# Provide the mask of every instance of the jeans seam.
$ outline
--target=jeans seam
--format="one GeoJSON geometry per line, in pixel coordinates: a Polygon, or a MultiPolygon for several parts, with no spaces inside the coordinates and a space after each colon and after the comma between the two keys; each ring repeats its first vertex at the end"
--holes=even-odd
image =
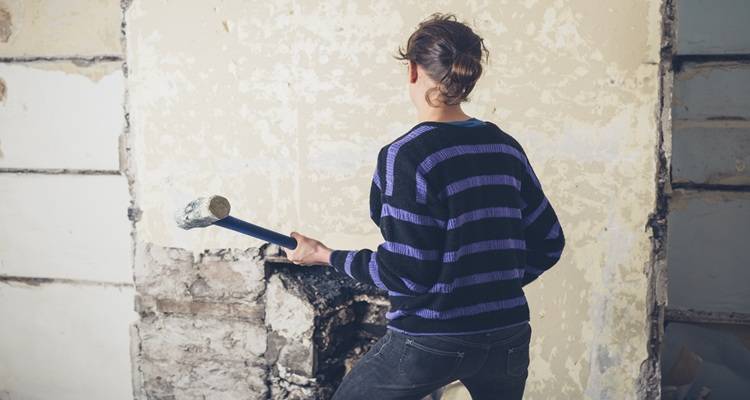
{"type": "Polygon", "coordinates": [[[455,357],[454,365],[452,369],[449,374],[449,376],[454,376],[459,369],[459,367],[462,362],[464,358],[465,352],[461,351],[452,352],[439,353],[433,352],[423,349],[426,346],[416,343],[412,338],[407,338],[404,342],[403,349],[400,356],[397,368],[398,375],[404,375],[403,364],[404,359],[406,354],[408,350],[408,346],[411,345],[416,349],[431,353],[437,355],[442,356],[455,357]]]}
{"type": "Polygon", "coordinates": [[[495,342],[489,343],[482,343],[468,342],[458,338],[449,337],[445,336],[432,336],[436,339],[455,344],[459,344],[464,345],[471,347],[488,350],[493,347],[501,345],[507,344],[519,338],[519,336],[526,334],[529,330],[527,328],[516,333],[511,336],[495,342]]]}
{"type": "MultiPolygon", "coordinates": [[[[511,361],[511,355],[520,350],[524,350],[529,351],[529,344],[522,344],[509,348],[506,353],[506,375],[514,377],[520,377],[524,375],[524,372],[517,374],[511,373],[512,368],[511,361]]],[[[528,361],[526,364],[526,374],[528,371],[528,361]]]]}
{"type": "Polygon", "coordinates": [[[392,339],[392,335],[387,335],[387,337],[384,341],[381,347],[380,347],[375,355],[379,355],[382,354],[385,349],[390,343],[392,339]]]}
{"type": "Polygon", "coordinates": [[[494,342],[489,345],[492,347],[499,345],[505,345],[510,343],[517,339],[526,335],[530,332],[530,325],[525,325],[528,329],[524,329],[521,331],[511,336],[500,341],[494,342]]]}
{"type": "MultiPolygon", "coordinates": [[[[404,375],[403,364],[403,363],[407,349],[406,343],[405,341],[400,355],[398,364],[397,369],[398,374],[400,375],[404,375]]],[[[409,340],[411,339],[406,339],[409,340]]]]}

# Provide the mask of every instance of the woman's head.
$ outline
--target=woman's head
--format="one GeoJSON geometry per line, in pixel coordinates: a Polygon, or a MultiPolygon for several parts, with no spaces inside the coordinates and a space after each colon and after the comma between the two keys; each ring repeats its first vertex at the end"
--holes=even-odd
{"type": "Polygon", "coordinates": [[[415,96],[421,96],[422,91],[428,106],[440,106],[436,102],[446,105],[456,105],[466,100],[482,73],[482,62],[488,58],[488,52],[482,40],[469,26],[457,21],[455,16],[450,14],[434,14],[420,23],[417,29],[409,38],[405,49],[400,49],[397,58],[409,62],[412,100],[416,102],[415,96]],[[425,73],[429,79],[418,82],[418,71],[425,73]]]}

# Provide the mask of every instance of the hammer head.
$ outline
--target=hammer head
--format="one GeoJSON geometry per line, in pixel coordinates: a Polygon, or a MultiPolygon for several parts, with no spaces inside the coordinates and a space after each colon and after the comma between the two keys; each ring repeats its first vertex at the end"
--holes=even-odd
{"type": "Polygon", "coordinates": [[[212,196],[199,198],[190,202],[184,209],[180,209],[174,216],[178,226],[186,230],[193,228],[206,227],[228,216],[230,212],[230,202],[224,197],[216,195],[212,196]]]}

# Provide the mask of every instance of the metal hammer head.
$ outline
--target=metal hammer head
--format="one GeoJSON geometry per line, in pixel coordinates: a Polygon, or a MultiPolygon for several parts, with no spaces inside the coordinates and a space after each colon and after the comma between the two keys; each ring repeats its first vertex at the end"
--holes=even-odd
{"type": "Polygon", "coordinates": [[[202,227],[207,227],[215,222],[228,216],[230,212],[230,202],[224,197],[216,195],[212,196],[199,198],[190,202],[184,209],[180,209],[174,216],[178,226],[184,229],[188,229],[202,227]]]}

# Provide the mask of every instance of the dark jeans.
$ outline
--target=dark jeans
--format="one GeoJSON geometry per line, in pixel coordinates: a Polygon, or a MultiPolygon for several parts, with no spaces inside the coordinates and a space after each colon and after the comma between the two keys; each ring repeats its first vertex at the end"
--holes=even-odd
{"type": "Polygon", "coordinates": [[[362,400],[419,399],[456,380],[460,380],[470,392],[473,400],[499,399],[504,400],[522,400],[528,371],[531,328],[529,323],[489,333],[451,336],[413,336],[389,330],[352,369],[344,378],[332,399],[339,400],[362,400]]]}

